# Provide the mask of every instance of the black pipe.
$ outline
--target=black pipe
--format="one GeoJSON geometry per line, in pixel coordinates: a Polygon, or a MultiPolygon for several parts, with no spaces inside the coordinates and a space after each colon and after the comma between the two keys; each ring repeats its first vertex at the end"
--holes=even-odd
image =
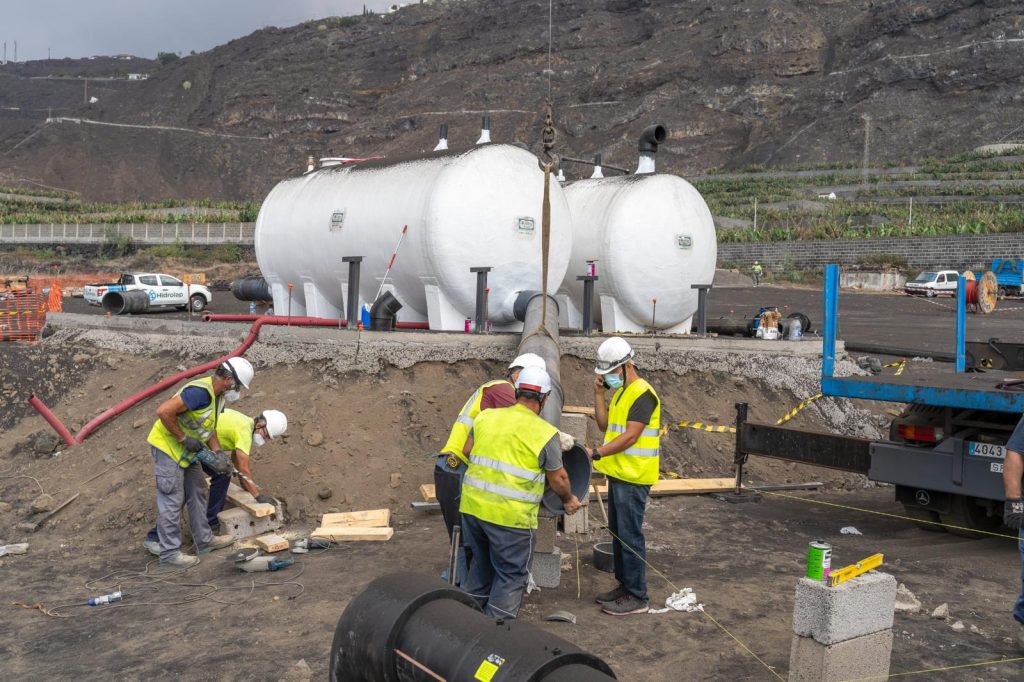
{"type": "MultiPolygon", "coordinates": [[[[565,161],[587,166],[599,165],[597,163],[600,159],[601,154],[595,155],[595,160],[591,161],[565,156],[561,156],[559,157],[561,161],[565,161]]],[[[610,165],[601,164],[602,170],[608,170],[608,169],[617,171],[628,174],[632,173],[627,169],[610,165]]]]}
{"type": "Polygon", "coordinates": [[[101,299],[101,304],[104,311],[116,315],[145,313],[149,306],[149,297],[147,292],[142,290],[133,290],[122,292],[109,292],[101,299]]]}
{"type": "Polygon", "coordinates": [[[667,131],[664,125],[657,124],[650,126],[643,131],[638,141],[638,151],[642,153],[648,153],[655,154],[658,150],[658,145],[664,143],[667,138],[667,131]]]}
{"type": "Polygon", "coordinates": [[[395,327],[395,317],[397,313],[403,306],[394,296],[390,291],[386,291],[374,302],[370,310],[371,328],[374,331],[392,331],[395,327]]]}
{"type": "Polygon", "coordinates": [[[439,141],[447,141],[448,135],[448,124],[441,124],[439,134],[439,141]]]}
{"type": "Polygon", "coordinates": [[[696,315],[697,319],[697,335],[701,337],[705,337],[707,333],[707,295],[712,285],[706,284],[693,284],[690,288],[698,290],[698,306],[696,315]]]}
{"type": "Polygon", "coordinates": [[[593,329],[593,302],[594,286],[599,277],[592,275],[577,276],[577,280],[583,282],[584,291],[583,294],[583,327],[582,327],[584,335],[591,336],[593,329]]]}
{"type": "Polygon", "coordinates": [[[475,333],[482,334],[486,332],[486,317],[487,273],[493,268],[489,267],[473,267],[469,269],[477,275],[477,282],[475,308],[475,333]]]}
{"type": "Polygon", "coordinates": [[[351,257],[343,257],[342,261],[349,264],[348,277],[348,284],[346,308],[346,327],[349,329],[356,329],[359,323],[360,313],[358,303],[359,295],[360,268],[363,257],[359,256],[353,256],[351,257]]]}
{"type": "Polygon", "coordinates": [[[405,572],[383,576],[373,581],[349,603],[339,620],[332,643],[330,659],[330,682],[418,682],[439,677],[450,682],[480,680],[479,673],[492,665],[495,679],[546,682],[605,682],[616,679],[610,667],[597,657],[554,635],[529,624],[513,621],[493,621],[480,612],[479,606],[469,595],[446,586],[436,576],[405,572]],[[423,670],[430,670],[435,677],[430,677],[423,670]]]}
{"type": "Polygon", "coordinates": [[[244,301],[269,301],[273,298],[269,284],[262,276],[248,276],[233,281],[230,288],[232,293],[237,300],[244,301]]]}
{"type": "Polygon", "coordinates": [[[955,354],[945,352],[903,348],[892,346],[851,341],[845,341],[845,348],[846,352],[856,352],[907,358],[914,357],[930,358],[937,362],[955,362],[955,354]]]}

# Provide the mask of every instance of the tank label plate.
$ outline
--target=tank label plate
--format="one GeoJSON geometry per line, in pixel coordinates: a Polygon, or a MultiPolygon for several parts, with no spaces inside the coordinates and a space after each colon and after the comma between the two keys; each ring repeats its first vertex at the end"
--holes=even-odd
{"type": "Polygon", "coordinates": [[[516,219],[516,231],[520,233],[533,235],[535,231],[535,220],[531,217],[520,217],[516,219]]]}
{"type": "Polygon", "coordinates": [[[676,236],[676,244],[677,248],[682,249],[688,249],[692,248],[693,244],[693,240],[691,235],[687,234],[680,234],[676,236]]]}
{"type": "Polygon", "coordinates": [[[336,210],[332,212],[330,219],[330,223],[329,230],[334,231],[341,230],[343,226],[345,218],[345,210],[336,210]]]}

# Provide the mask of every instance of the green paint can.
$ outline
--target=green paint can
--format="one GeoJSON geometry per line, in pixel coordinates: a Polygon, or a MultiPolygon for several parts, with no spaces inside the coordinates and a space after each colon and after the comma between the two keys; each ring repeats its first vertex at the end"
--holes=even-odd
{"type": "Polygon", "coordinates": [[[830,544],[820,540],[814,540],[809,545],[807,555],[806,577],[816,581],[825,582],[828,580],[830,573],[832,548],[830,544]]]}

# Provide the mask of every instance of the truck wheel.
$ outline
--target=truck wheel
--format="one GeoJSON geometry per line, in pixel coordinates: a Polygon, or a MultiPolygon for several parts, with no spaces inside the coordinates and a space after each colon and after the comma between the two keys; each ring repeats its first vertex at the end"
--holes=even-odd
{"type": "Polygon", "coordinates": [[[926,290],[925,295],[928,298],[933,298],[936,296],[936,292],[933,290],[926,290]]]}
{"type": "Polygon", "coordinates": [[[990,533],[998,532],[1002,524],[1001,516],[988,514],[991,505],[982,500],[961,495],[953,495],[951,502],[951,514],[938,514],[942,523],[947,524],[946,529],[950,534],[977,539],[991,537],[990,533]]]}
{"type": "Polygon", "coordinates": [[[205,297],[200,294],[194,294],[189,300],[189,305],[193,313],[197,313],[202,312],[205,308],[207,303],[205,297]]]}
{"type": "Polygon", "coordinates": [[[905,515],[910,518],[915,526],[920,529],[931,532],[945,532],[946,528],[942,525],[938,525],[941,521],[938,513],[934,511],[918,506],[920,505],[904,504],[905,515]]]}
{"type": "Polygon", "coordinates": [[[997,296],[998,300],[1002,300],[1006,298],[1008,294],[1006,287],[999,287],[997,290],[997,296]]]}

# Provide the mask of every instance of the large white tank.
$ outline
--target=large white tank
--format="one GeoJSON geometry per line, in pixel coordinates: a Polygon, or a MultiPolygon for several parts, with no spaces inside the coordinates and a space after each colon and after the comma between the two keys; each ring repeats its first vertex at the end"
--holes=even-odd
{"type": "MultiPolygon", "coordinates": [[[[385,286],[403,305],[397,316],[400,321],[429,321],[431,329],[463,329],[464,320],[475,315],[476,277],[470,267],[493,267],[488,276],[488,317],[498,329],[518,329],[513,313],[514,300],[520,291],[541,289],[541,226],[543,174],[534,155],[516,146],[489,143],[464,151],[441,151],[406,160],[371,161],[352,166],[326,167],[278,184],[264,201],[256,225],[255,246],[258,263],[273,292],[275,311],[284,315],[289,303],[288,284],[292,284],[291,314],[333,318],[345,315],[348,268],[342,257],[361,256],[360,303],[372,303],[405,225],[408,230],[385,286]]],[[[571,246],[571,218],[561,186],[551,180],[551,235],[548,286],[552,292],[565,277],[571,246]]]]}
{"type": "Polygon", "coordinates": [[[687,334],[697,307],[697,292],[690,285],[713,283],[717,255],[717,240],[712,215],[705,201],[693,186],[678,176],[652,173],[582,180],[567,185],[564,189],[572,214],[574,230],[572,254],[566,280],[562,288],[571,303],[562,322],[573,327],[582,326],[578,312],[582,307],[583,285],[575,277],[587,274],[587,263],[594,260],[598,279],[595,287],[594,316],[605,332],[662,330],[687,334]]]}

